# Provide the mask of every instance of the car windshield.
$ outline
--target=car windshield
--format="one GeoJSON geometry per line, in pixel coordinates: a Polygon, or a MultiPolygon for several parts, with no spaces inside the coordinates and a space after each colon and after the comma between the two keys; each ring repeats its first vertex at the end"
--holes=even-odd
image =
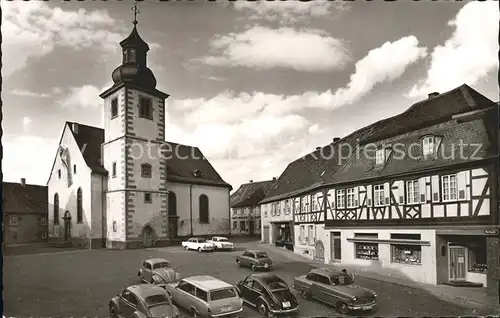
{"type": "Polygon", "coordinates": [[[235,289],[233,288],[225,288],[223,289],[215,290],[210,292],[210,300],[213,301],[225,299],[230,298],[237,297],[237,293],[235,289]]]}
{"type": "Polygon", "coordinates": [[[152,295],[145,298],[145,302],[148,307],[153,307],[161,305],[170,305],[170,299],[167,295],[163,294],[155,294],[157,295],[152,295]]]}
{"type": "Polygon", "coordinates": [[[198,243],[204,243],[207,241],[204,239],[198,239],[198,243]]]}
{"type": "Polygon", "coordinates": [[[280,281],[276,281],[269,284],[268,286],[272,293],[273,292],[284,291],[288,289],[288,287],[285,282],[280,281]]]}
{"type": "Polygon", "coordinates": [[[338,276],[332,277],[331,280],[332,285],[348,285],[353,283],[353,282],[352,278],[348,275],[340,275],[338,276]]]}
{"type": "Polygon", "coordinates": [[[153,269],[165,268],[169,268],[172,266],[167,262],[161,262],[153,264],[153,269]]]}
{"type": "Polygon", "coordinates": [[[220,242],[225,242],[229,240],[226,238],[218,238],[219,243],[220,242]]]}
{"type": "Polygon", "coordinates": [[[266,252],[260,252],[256,253],[256,258],[268,258],[268,256],[266,252]]]}

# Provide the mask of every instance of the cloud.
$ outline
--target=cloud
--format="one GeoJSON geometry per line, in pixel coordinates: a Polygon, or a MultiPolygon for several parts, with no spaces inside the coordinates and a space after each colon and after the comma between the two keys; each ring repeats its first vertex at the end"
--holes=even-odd
{"type": "Polygon", "coordinates": [[[441,92],[450,90],[465,83],[471,85],[475,84],[498,66],[498,23],[499,19],[498,2],[494,1],[474,1],[466,4],[458,13],[454,20],[449,21],[448,25],[455,28],[451,37],[442,45],[436,46],[430,56],[430,64],[426,78],[412,88],[408,94],[411,97],[421,97],[435,91],[441,92]]]}
{"type": "Polygon", "coordinates": [[[32,119],[30,117],[26,116],[24,117],[23,117],[22,121],[23,129],[26,133],[27,132],[29,131],[31,127],[30,126],[32,122],[32,119]]]}
{"type": "Polygon", "coordinates": [[[338,107],[356,102],[373,88],[376,84],[384,82],[392,82],[401,76],[410,65],[427,56],[427,48],[418,46],[419,42],[415,36],[407,36],[393,42],[386,42],[380,47],[372,50],[362,59],[355,63],[355,73],[350,76],[349,82],[345,88],[341,88],[336,91],[331,101],[332,106],[338,107]]]}
{"type": "Polygon", "coordinates": [[[275,68],[287,68],[299,71],[314,72],[324,72],[343,68],[350,60],[348,50],[342,41],[334,38],[324,31],[308,29],[298,31],[291,28],[270,29],[265,27],[257,26],[240,33],[232,33],[222,36],[217,36],[211,43],[211,48],[216,54],[212,56],[207,56],[200,59],[203,63],[214,66],[240,66],[264,70],[275,68]]]}
{"type": "Polygon", "coordinates": [[[311,1],[305,2],[294,0],[287,1],[240,1],[234,2],[234,8],[239,11],[246,12],[250,12],[250,19],[254,20],[258,19],[262,19],[270,21],[278,21],[283,24],[288,23],[293,23],[305,20],[311,17],[334,17],[338,14],[349,9],[349,5],[344,1],[311,1]]]}
{"type": "Polygon", "coordinates": [[[64,96],[59,102],[62,107],[69,108],[94,108],[99,107],[103,105],[103,100],[99,95],[105,90],[112,86],[109,84],[101,88],[91,85],[85,85],[78,87],[73,87],[69,88],[69,93],[64,96]]]}
{"type": "Polygon", "coordinates": [[[57,148],[58,138],[45,138],[29,135],[22,136],[4,135],[2,141],[4,149],[3,166],[4,181],[19,182],[20,178],[26,178],[27,183],[45,185],[47,181],[55,154],[57,148]]]}
{"type": "Polygon", "coordinates": [[[45,93],[40,93],[34,92],[27,90],[19,89],[15,89],[9,92],[12,95],[28,97],[36,97],[45,98],[50,97],[50,95],[45,93]]]}
{"type": "Polygon", "coordinates": [[[3,41],[2,45],[3,55],[3,75],[8,76],[27,65],[31,59],[39,59],[53,51],[56,46],[69,47],[77,50],[95,48],[104,52],[114,51],[118,48],[117,43],[123,38],[124,34],[119,22],[110,17],[107,11],[101,10],[88,11],[81,8],[75,11],[64,10],[59,7],[51,8],[43,1],[5,1],[2,6],[2,27],[3,41]]]}

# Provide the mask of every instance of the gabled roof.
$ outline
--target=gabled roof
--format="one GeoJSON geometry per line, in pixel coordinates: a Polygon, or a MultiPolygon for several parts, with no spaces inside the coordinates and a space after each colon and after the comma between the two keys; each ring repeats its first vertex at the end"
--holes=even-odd
{"type": "Polygon", "coordinates": [[[381,120],[357,130],[338,141],[327,145],[289,164],[278,179],[276,186],[260,203],[267,203],[287,198],[316,189],[326,184],[335,183],[337,179],[337,174],[348,161],[350,157],[356,153],[358,145],[376,141],[410,132],[430,126],[437,123],[449,120],[454,115],[474,110],[487,108],[492,106],[493,102],[467,85],[464,84],[450,91],[440,94],[436,97],[423,100],[414,104],[404,112],[395,116],[381,120]]]}
{"type": "Polygon", "coordinates": [[[34,213],[43,215],[47,215],[48,211],[48,190],[47,186],[33,185],[25,184],[24,186],[18,183],[3,182],[3,205],[4,213],[23,214],[29,214],[34,213]]]}
{"type": "Polygon", "coordinates": [[[102,174],[107,174],[107,170],[103,166],[101,163],[101,146],[104,142],[104,132],[102,129],[95,127],[81,124],[73,122],[67,122],[68,125],[74,137],[88,167],[94,172],[102,174]],[[77,127],[75,132],[75,123],[77,127]]]}
{"type": "MultiPolygon", "coordinates": [[[[166,141],[169,146],[164,149],[171,149],[173,153],[167,154],[167,181],[172,182],[199,184],[231,188],[231,185],[225,182],[198,148],[166,141]]],[[[75,123],[71,122],[67,122],[73,134],[78,145],[81,150],[85,149],[82,153],[87,164],[94,172],[103,173],[107,173],[106,169],[101,165],[101,146],[104,141],[104,129],[96,127],[84,125],[77,123],[77,134],[73,128],[75,123]]]]}
{"type": "Polygon", "coordinates": [[[236,192],[233,193],[230,197],[230,208],[245,207],[253,207],[266,196],[266,195],[275,184],[277,180],[267,180],[269,181],[252,182],[241,185],[236,192]]]}

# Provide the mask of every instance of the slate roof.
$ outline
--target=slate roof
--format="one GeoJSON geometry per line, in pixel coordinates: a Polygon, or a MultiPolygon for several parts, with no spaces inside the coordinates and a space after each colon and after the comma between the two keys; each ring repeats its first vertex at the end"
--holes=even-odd
{"type": "MultiPolygon", "coordinates": [[[[352,155],[356,153],[358,146],[421,129],[442,122],[449,121],[453,115],[480,109],[484,109],[492,106],[493,102],[464,83],[463,85],[432,98],[421,101],[414,104],[404,112],[395,116],[381,120],[360,129],[344,137],[335,143],[331,143],[309,154],[290,163],[279,177],[276,186],[260,203],[266,203],[291,197],[320,187],[327,184],[336,183],[338,179],[337,174],[345,170],[344,166],[352,155]]],[[[357,173],[356,177],[369,176],[364,172],[368,169],[364,167],[359,171],[352,170],[357,173]]],[[[463,135],[472,127],[466,125],[456,129],[463,135]]],[[[452,141],[448,137],[443,143],[452,141]]],[[[344,177],[343,181],[351,180],[344,177]]],[[[401,169],[394,166],[395,170],[401,169]]],[[[387,172],[391,171],[387,166],[387,172]]]]}
{"type": "Polygon", "coordinates": [[[242,184],[230,197],[230,208],[245,207],[252,207],[256,205],[261,201],[277,182],[276,180],[267,180],[269,181],[249,182],[251,183],[242,184]]]}
{"type": "MultiPolygon", "coordinates": [[[[170,145],[164,148],[171,151],[167,156],[167,181],[172,182],[200,184],[231,188],[231,185],[224,181],[199,149],[199,148],[167,141],[166,142],[170,145]],[[195,169],[198,176],[195,176],[195,169]]],[[[68,122],[79,147],[86,150],[82,152],[86,162],[93,171],[100,173],[107,173],[106,169],[101,165],[101,146],[104,141],[104,129],[96,127],[78,124],[78,133],[73,132],[73,122],[68,122]]]]}
{"type": "Polygon", "coordinates": [[[47,186],[33,185],[26,184],[24,187],[20,183],[3,182],[3,205],[4,213],[23,214],[36,214],[47,215],[48,211],[48,190],[47,186]]]}

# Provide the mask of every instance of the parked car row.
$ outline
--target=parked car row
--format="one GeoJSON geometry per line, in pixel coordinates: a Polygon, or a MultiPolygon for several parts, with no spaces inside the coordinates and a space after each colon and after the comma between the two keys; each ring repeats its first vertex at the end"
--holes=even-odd
{"type": "Polygon", "coordinates": [[[184,249],[188,251],[191,250],[195,250],[199,252],[203,252],[205,251],[212,252],[216,250],[234,250],[234,243],[230,242],[226,237],[222,237],[216,236],[209,240],[203,238],[199,238],[195,237],[182,242],[181,244],[184,249]]]}
{"type": "MultiPolygon", "coordinates": [[[[243,310],[243,303],[257,310],[262,317],[271,317],[297,313],[299,309],[298,301],[285,281],[277,275],[270,273],[251,273],[242,280],[233,285],[211,276],[199,275],[182,278],[167,259],[153,258],[143,262],[137,274],[142,284],[133,285],[126,288],[109,302],[109,310],[111,318],[125,317],[140,318],[153,317],[180,318],[180,307],[194,317],[237,317],[243,310]]],[[[376,293],[370,290],[354,284],[354,275],[330,269],[318,268],[293,280],[293,288],[306,300],[316,300],[335,307],[343,315],[353,310],[371,310],[377,306],[376,293]]],[[[274,264],[266,252],[257,250],[245,250],[243,255],[237,257],[236,261],[239,266],[248,267],[253,271],[262,270],[270,271],[274,264]]]]}

